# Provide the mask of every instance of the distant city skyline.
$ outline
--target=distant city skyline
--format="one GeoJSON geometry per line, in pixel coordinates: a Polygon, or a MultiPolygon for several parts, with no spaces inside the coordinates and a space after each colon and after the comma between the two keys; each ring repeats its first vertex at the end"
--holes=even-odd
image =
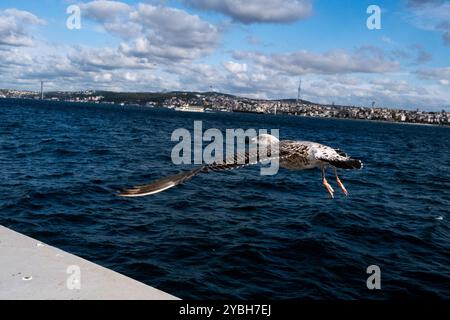
{"type": "Polygon", "coordinates": [[[450,108],[450,1],[439,0],[361,1],[351,0],[337,1],[315,0],[252,0],[104,1],[43,0],[38,2],[3,0],[0,5],[0,88],[40,91],[41,80],[45,82],[45,89],[53,91],[102,90],[140,92],[171,91],[217,91],[246,97],[267,99],[296,98],[300,77],[302,81],[301,98],[318,103],[369,106],[375,101],[375,105],[410,109],[437,110],[450,108]],[[369,29],[367,19],[379,19],[381,29],[369,29]],[[378,18],[377,12],[368,10],[370,5],[375,5],[382,10],[378,18]],[[77,29],[77,9],[80,10],[81,29],[77,29]]]}

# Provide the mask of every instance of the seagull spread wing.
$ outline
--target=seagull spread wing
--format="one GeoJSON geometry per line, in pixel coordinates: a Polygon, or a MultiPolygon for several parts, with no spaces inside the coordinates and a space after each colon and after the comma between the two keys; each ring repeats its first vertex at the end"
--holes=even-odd
{"type": "Polygon", "coordinates": [[[203,173],[219,171],[226,171],[240,168],[252,165],[255,165],[266,160],[275,158],[270,155],[270,152],[263,156],[258,154],[257,149],[248,151],[244,153],[238,154],[233,157],[229,158],[222,162],[203,166],[195,169],[157,180],[149,184],[135,187],[121,191],[118,195],[124,197],[142,197],[158,193],[183,183],[189,180],[200,173],[203,173]]]}
{"type": "Polygon", "coordinates": [[[271,154],[269,146],[267,152],[258,154],[258,149],[251,149],[243,153],[238,154],[221,162],[211,164],[198,167],[192,170],[180,173],[175,175],[160,179],[148,184],[121,191],[118,195],[124,197],[139,197],[146,196],[158,193],[183,183],[189,180],[200,173],[231,170],[257,164],[269,160],[274,160],[279,159],[281,167],[294,170],[299,170],[318,167],[322,168],[323,182],[332,197],[333,193],[331,187],[327,184],[324,171],[328,164],[334,167],[337,181],[344,193],[348,194],[336,173],[336,168],[351,169],[361,169],[363,165],[361,161],[351,158],[342,151],[317,143],[305,141],[296,141],[284,140],[279,142],[279,152],[271,154]]]}

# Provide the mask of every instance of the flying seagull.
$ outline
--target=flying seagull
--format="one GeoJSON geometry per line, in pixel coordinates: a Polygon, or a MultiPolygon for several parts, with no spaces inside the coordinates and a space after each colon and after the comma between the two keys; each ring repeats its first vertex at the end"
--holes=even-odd
{"type": "Polygon", "coordinates": [[[263,134],[251,140],[261,146],[265,145],[269,151],[266,156],[256,155],[257,151],[249,151],[242,154],[235,155],[233,159],[217,163],[202,166],[192,170],[158,180],[146,185],[139,186],[121,191],[118,195],[124,197],[141,197],[155,194],[163,191],[183,183],[201,173],[230,170],[260,163],[270,159],[270,146],[277,142],[279,149],[277,157],[279,160],[280,167],[292,170],[300,170],[316,168],[321,169],[322,175],[322,182],[331,198],[334,198],[334,190],[328,182],[326,178],[326,171],[328,167],[333,168],[337,184],[344,194],[348,197],[348,192],[337,174],[337,168],[344,169],[360,169],[364,166],[361,161],[350,157],[342,151],[328,146],[313,142],[303,141],[284,140],[280,141],[274,136],[267,134],[263,134]]]}

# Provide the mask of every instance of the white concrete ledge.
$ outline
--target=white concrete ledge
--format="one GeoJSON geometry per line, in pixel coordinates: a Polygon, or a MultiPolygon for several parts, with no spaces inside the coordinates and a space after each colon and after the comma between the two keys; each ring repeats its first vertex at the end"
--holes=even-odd
{"type": "Polygon", "coordinates": [[[178,298],[125,276],[58,249],[42,243],[36,240],[0,226],[0,299],[5,300],[120,300],[174,300],[178,298]]]}

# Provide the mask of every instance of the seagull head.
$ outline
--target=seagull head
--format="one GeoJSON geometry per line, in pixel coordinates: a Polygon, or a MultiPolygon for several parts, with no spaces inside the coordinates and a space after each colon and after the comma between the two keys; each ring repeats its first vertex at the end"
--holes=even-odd
{"type": "Polygon", "coordinates": [[[279,138],[278,140],[275,136],[268,134],[261,134],[258,136],[254,137],[250,140],[252,143],[256,143],[260,145],[265,145],[278,144],[279,142],[279,138]]]}

